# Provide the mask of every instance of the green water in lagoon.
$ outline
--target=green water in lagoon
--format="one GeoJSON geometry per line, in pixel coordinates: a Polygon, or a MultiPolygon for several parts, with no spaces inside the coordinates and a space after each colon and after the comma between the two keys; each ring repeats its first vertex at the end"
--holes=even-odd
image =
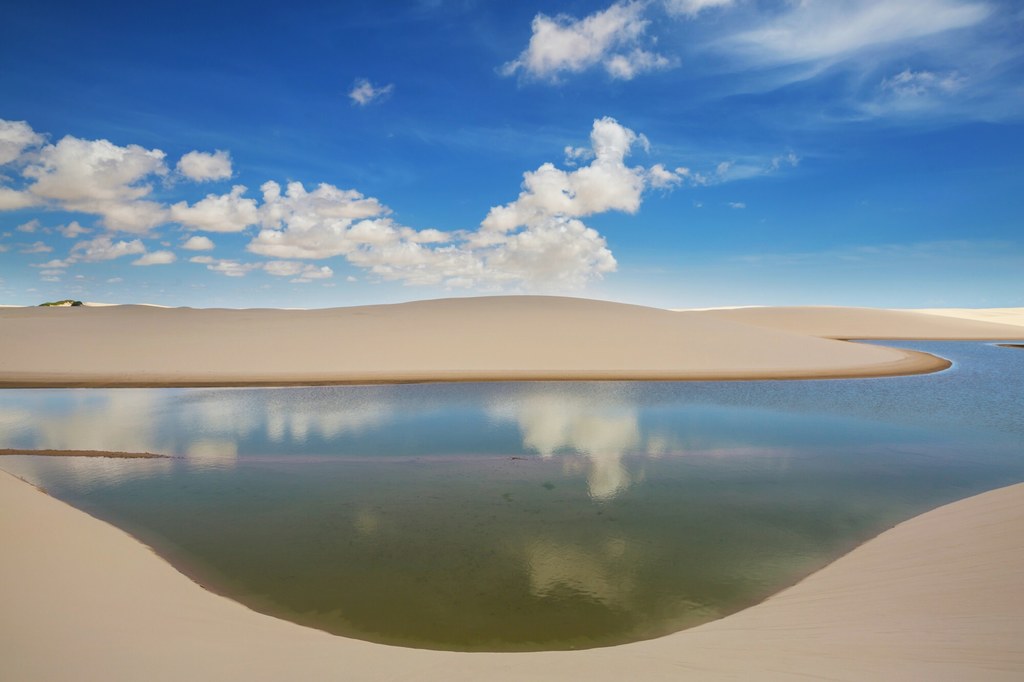
{"type": "Polygon", "coordinates": [[[1024,377],[1024,355],[985,344],[908,344],[955,359],[954,371],[933,376],[851,381],[610,384],[497,384],[267,389],[0,391],[0,446],[142,450],[181,455],[174,461],[65,460],[7,457],[0,465],[46,487],[51,493],[134,533],[199,582],[264,612],[337,633],[392,644],[471,650],[561,649],[600,646],[665,634],[739,610],[789,585],[897,521],[956,498],[1024,479],[1024,393],[1012,377],[1024,377]]]}

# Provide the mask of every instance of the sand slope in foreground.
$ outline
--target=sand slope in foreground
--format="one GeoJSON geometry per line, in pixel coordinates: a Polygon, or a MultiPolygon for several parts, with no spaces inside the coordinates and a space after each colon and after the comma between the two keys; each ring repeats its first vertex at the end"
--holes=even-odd
{"type": "MultiPolygon", "coordinates": [[[[208,385],[448,380],[541,379],[704,379],[826,377],[907,374],[943,369],[949,364],[925,354],[831,340],[727,318],[711,313],[681,313],[633,305],[560,297],[508,296],[433,300],[402,304],[315,310],[229,310],[120,306],[97,308],[25,308],[0,310],[0,385],[208,385]]],[[[882,315],[887,325],[913,314],[871,310],[863,315],[882,315]]],[[[898,331],[881,334],[890,338],[902,336],[898,331]]]]}
{"type": "Polygon", "coordinates": [[[947,505],[897,526],[786,591],[753,608],[703,626],[650,641],[588,651],[511,654],[464,654],[395,648],[337,637],[262,615],[202,589],[123,532],[70,507],[5,474],[0,474],[0,545],[9,548],[0,564],[0,679],[61,681],[184,680],[471,680],[718,680],[725,679],[1020,680],[1024,675],[1024,592],[1019,581],[1024,564],[1024,483],[947,505]]]}

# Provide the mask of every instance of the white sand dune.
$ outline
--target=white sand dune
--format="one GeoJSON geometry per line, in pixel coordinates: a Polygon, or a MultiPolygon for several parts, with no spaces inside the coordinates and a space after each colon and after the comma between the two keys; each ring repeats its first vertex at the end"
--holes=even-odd
{"type": "Polygon", "coordinates": [[[119,306],[95,308],[29,308],[0,310],[0,385],[182,385],[532,379],[708,379],[829,377],[907,374],[938,370],[949,365],[927,354],[821,338],[1022,338],[1020,327],[910,313],[867,309],[793,309],[759,308],[697,312],[675,312],[639,306],[571,298],[519,296],[446,299],[402,304],[316,310],[231,310],[119,306]]]}
{"type": "Polygon", "coordinates": [[[1024,306],[1014,308],[992,308],[978,309],[958,308],[924,309],[909,310],[906,312],[916,312],[926,314],[1012,325],[1024,326],[1024,306]]]}
{"type": "Polygon", "coordinates": [[[202,589],[123,532],[70,507],[5,474],[0,474],[0,541],[6,549],[0,567],[0,679],[16,681],[233,680],[250,682],[288,680],[578,680],[619,682],[623,679],[662,680],[1021,680],[1024,676],[1024,593],[1020,580],[1024,563],[1024,483],[951,504],[901,524],[766,602],[713,623],[650,641],[587,651],[510,654],[465,654],[396,648],[342,638],[265,616],[202,589]]]}
{"type": "MultiPolygon", "coordinates": [[[[722,321],[730,321],[773,330],[833,339],[919,339],[942,340],[1020,340],[1024,332],[1020,325],[997,322],[994,318],[972,317],[965,315],[940,315],[933,312],[821,306],[801,306],[797,307],[761,307],[709,310],[693,313],[722,321]]],[[[1007,319],[1022,319],[1008,315],[1007,319]]]]}

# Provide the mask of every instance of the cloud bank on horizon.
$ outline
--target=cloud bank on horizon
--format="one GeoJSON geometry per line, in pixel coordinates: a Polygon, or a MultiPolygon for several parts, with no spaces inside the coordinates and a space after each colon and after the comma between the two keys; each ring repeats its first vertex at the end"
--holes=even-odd
{"type": "MultiPolygon", "coordinates": [[[[991,291],[1012,290],[1012,273],[1024,266],[1024,246],[1015,231],[1024,204],[1019,156],[1024,147],[1024,11],[1009,0],[577,0],[560,12],[549,4],[399,3],[384,9],[372,2],[269,9],[235,32],[218,10],[180,25],[177,33],[197,36],[190,49],[151,29],[178,16],[113,0],[72,21],[49,0],[12,9],[0,36],[21,66],[0,74],[0,300],[30,300],[38,296],[128,297],[148,287],[168,302],[217,300],[211,292],[231,290],[234,304],[255,299],[234,283],[250,282],[282,304],[339,285],[366,297],[401,286],[428,292],[602,292],[607,296],[685,305],[687,292],[704,291],[692,305],[799,302],[823,279],[818,266],[845,252],[887,287],[917,297],[893,304],[942,305],[928,290],[958,272],[977,304],[991,291]],[[56,44],[71,45],[82,30],[98,36],[104,50],[81,44],[72,59],[55,59],[27,38],[45,26],[56,44]],[[962,259],[914,245],[962,242],[962,259]],[[145,50],[110,22],[111,17],[151,39],[145,50]],[[219,41],[199,40],[216,28],[219,41]],[[289,48],[269,52],[268,41],[289,48]]],[[[832,295],[860,285],[864,277],[831,269],[832,295]]]]}
{"type": "MultiPolygon", "coordinates": [[[[250,262],[200,255],[188,259],[226,276],[239,277],[255,269],[299,282],[333,277],[332,268],[303,263],[340,257],[379,278],[412,284],[477,289],[578,290],[590,280],[615,271],[617,265],[603,237],[580,219],[609,211],[636,213],[648,187],[667,188],[682,181],[683,176],[658,164],[649,168],[627,165],[626,160],[637,143],[647,144],[647,139],[607,117],[593,121],[589,148],[571,150],[574,159],[588,158],[589,164],[568,170],[549,163],[523,174],[522,190],[515,201],[491,208],[477,229],[469,230],[413,229],[391,218],[392,211],[378,199],[324,182],[309,190],[300,182],[289,182],[284,188],[272,179],[261,185],[261,200],[247,195],[248,187],[235,184],[228,193],[169,204],[154,200],[155,182],[187,181],[198,183],[232,178],[232,159],[226,151],[185,153],[171,171],[163,151],[134,145],[119,146],[107,140],[84,140],[68,135],[53,144],[23,121],[0,121],[0,151],[4,169],[13,173],[0,196],[0,210],[34,208],[92,215],[99,235],[73,243],[65,257],[34,264],[53,281],[76,263],[106,261],[134,255],[133,266],[168,265],[178,260],[173,250],[152,249],[143,239],[153,238],[158,228],[173,226],[182,232],[181,250],[213,251],[216,244],[204,233],[251,233],[245,251],[277,260],[250,262]]],[[[60,232],[70,239],[92,231],[76,223],[60,232]]],[[[46,246],[23,253],[51,252],[46,246]]]]}

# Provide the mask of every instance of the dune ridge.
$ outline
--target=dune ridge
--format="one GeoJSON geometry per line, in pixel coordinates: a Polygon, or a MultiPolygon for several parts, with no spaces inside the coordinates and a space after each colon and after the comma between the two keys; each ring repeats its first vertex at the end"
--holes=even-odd
{"type": "Polygon", "coordinates": [[[986,338],[1015,341],[1024,337],[1022,327],[894,311],[835,308],[780,309],[766,308],[677,312],[626,304],[558,297],[508,296],[430,300],[411,303],[314,310],[156,308],[145,306],[115,306],[94,308],[0,309],[0,386],[207,386],[499,380],[654,380],[828,378],[911,374],[941,370],[949,363],[928,354],[836,340],[859,338],[986,338]]]}

